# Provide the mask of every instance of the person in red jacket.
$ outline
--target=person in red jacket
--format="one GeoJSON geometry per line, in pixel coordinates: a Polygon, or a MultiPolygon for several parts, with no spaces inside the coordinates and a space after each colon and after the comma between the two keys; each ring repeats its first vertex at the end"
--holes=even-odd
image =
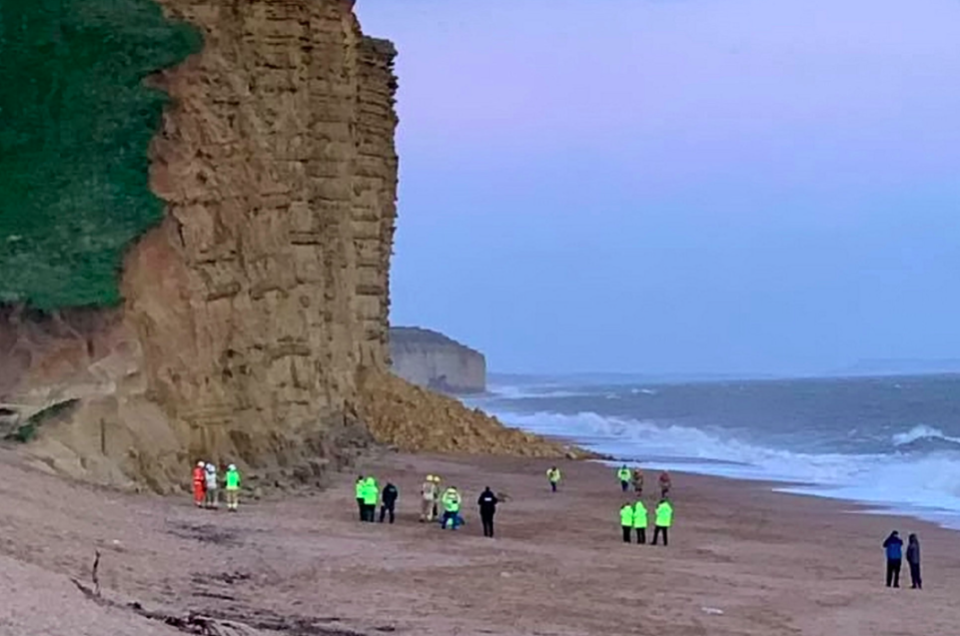
{"type": "Polygon", "coordinates": [[[206,491],[205,490],[205,462],[199,461],[193,470],[192,478],[194,502],[197,507],[202,507],[204,503],[206,491]]]}

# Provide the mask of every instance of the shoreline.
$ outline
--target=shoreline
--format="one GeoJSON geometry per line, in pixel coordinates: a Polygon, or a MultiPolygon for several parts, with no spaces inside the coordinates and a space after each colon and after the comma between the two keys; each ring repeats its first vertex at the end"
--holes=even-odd
{"type": "MultiPolygon", "coordinates": [[[[584,460],[613,464],[626,463],[632,467],[639,467],[645,471],[659,471],[666,465],[671,474],[682,474],[760,484],[772,492],[810,497],[827,501],[841,502],[865,508],[863,513],[915,519],[952,532],[960,532],[960,513],[942,508],[912,507],[908,504],[886,501],[873,501],[845,496],[835,496],[828,494],[829,489],[842,487],[821,485],[814,482],[783,480],[774,480],[764,477],[751,477],[687,470],[683,464],[698,464],[711,463],[693,458],[686,460],[677,458],[659,463],[655,460],[629,460],[595,450],[592,445],[573,437],[560,434],[542,434],[517,425],[506,423],[501,419],[505,426],[536,434],[560,444],[573,445],[601,456],[584,460]]],[[[729,465],[729,463],[717,461],[716,465],[729,465]]],[[[735,465],[750,466],[746,464],[733,463],[735,465]]],[[[498,420],[503,415],[497,414],[498,420]]]]}

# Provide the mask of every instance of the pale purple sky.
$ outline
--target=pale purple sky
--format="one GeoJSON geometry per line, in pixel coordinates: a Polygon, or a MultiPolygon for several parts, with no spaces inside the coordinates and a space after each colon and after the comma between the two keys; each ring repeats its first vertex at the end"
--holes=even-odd
{"type": "Polygon", "coordinates": [[[393,275],[393,322],[437,328],[488,353],[490,368],[503,371],[752,372],[818,372],[865,358],[960,358],[960,0],[359,0],[357,7],[365,33],[392,39],[398,46],[401,175],[400,216],[393,275]]]}

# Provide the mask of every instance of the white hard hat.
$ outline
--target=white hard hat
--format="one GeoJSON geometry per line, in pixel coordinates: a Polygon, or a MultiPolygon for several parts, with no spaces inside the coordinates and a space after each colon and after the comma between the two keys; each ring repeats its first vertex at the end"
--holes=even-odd
{"type": "Polygon", "coordinates": [[[230,464],[228,467],[229,470],[236,470],[236,465],[234,464],[230,464]]]}
{"type": "Polygon", "coordinates": [[[199,467],[203,467],[205,466],[205,462],[201,460],[202,461],[198,461],[197,466],[199,467]]]}

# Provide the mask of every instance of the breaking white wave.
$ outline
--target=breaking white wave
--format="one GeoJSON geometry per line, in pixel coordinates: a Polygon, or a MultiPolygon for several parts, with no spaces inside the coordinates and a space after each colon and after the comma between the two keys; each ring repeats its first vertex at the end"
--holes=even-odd
{"type": "MultiPolygon", "coordinates": [[[[527,414],[500,411],[494,413],[506,423],[537,433],[566,437],[592,449],[624,461],[634,461],[649,467],[674,469],[728,477],[784,482],[787,490],[871,504],[897,512],[919,516],[960,529],[960,452],[937,448],[932,452],[893,452],[885,454],[800,453],[758,445],[717,431],[624,418],[606,417],[590,411],[573,415],[546,412],[527,414]]],[[[893,445],[910,449],[919,441],[931,439],[960,444],[960,438],[952,438],[936,428],[917,426],[893,437],[893,445]]]]}

